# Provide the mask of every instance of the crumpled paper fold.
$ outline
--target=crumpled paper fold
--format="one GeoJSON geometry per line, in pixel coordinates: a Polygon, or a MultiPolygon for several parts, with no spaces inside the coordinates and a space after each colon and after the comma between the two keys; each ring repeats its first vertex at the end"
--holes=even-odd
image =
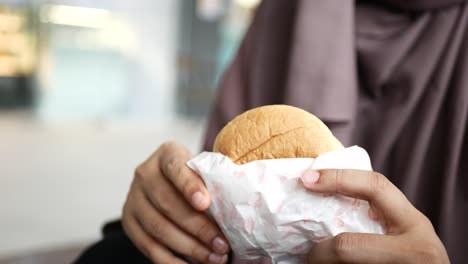
{"type": "Polygon", "coordinates": [[[303,158],[260,160],[241,165],[235,164],[227,157],[219,153],[204,152],[192,159],[186,164],[202,177],[211,195],[212,203],[208,213],[215,219],[229,241],[232,248],[237,257],[245,259],[256,259],[263,256],[270,257],[274,263],[299,263],[315,243],[325,240],[343,232],[354,232],[384,234],[384,228],[380,223],[370,219],[368,214],[369,206],[368,202],[339,195],[328,195],[313,193],[304,188],[300,177],[309,171],[330,168],[372,170],[369,156],[365,150],[356,145],[342,150],[325,153],[315,158],[303,158]]]}

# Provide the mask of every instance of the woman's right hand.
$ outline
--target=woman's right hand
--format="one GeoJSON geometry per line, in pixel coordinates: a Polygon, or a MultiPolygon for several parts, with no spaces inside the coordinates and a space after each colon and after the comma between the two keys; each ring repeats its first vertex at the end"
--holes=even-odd
{"type": "Polygon", "coordinates": [[[173,255],[170,250],[203,263],[226,263],[229,249],[228,244],[217,225],[203,213],[210,206],[210,196],[201,178],[185,164],[192,156],[186,148],[178,144],[171,142],[164,144],[147,160],[136,169],[134,178],[124,206],[122,219],[124,230],[136,246],[154,263],[186,263],[173,255]]]}

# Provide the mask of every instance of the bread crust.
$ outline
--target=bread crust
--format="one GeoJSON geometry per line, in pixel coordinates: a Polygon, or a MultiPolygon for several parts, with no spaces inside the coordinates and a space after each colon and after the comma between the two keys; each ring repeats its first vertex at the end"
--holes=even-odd
{"type": "Polygon", "coordinates": [[[255,160],[285,158],[314,158],[323,153],[339,149],[343,149],[343,145],[336,139],[326,125],[319,119],[306,111],[299,108],[287,105],[268,105],[249,110],[241,114],[228,123],[221,131],[218,135],[215,140],[213,151],[222,153],[238,164],[244,164],[255,160]]]}

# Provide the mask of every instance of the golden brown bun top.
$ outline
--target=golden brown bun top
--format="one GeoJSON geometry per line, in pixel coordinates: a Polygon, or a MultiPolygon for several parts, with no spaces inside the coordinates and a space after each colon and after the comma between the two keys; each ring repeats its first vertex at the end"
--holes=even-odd
{"type": "Polygon", "coordinates": [[[235,118],[224,127],[216,138],[213,151],[219,152],[227,156],[237,164],[243,164],[251,161],[265,159],[290,158],[314,158],[323,153],[335,150],[342,149],[343,145],[336,139],[328,128],[322,121],[313,115],[301,109],[286,105],[269,105],[252,109],[243,113],[235,118]]]}

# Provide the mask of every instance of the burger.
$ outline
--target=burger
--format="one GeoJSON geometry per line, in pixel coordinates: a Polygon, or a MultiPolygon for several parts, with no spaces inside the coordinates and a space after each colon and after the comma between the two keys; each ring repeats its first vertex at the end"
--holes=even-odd
{"type": "Polygon", "coordinates": [[[287,105],[268,105],[249,110],[239,115],[232,120],[220,131],[215,140],[213,151],[221,153],[229,158],[237,164],[244,164],[256,160],[290,158],[314,158],[323,153],[343,149],[343,145],[333,135],[327,126],[318,118],[312,114],[299,108],[287,105]]]}

